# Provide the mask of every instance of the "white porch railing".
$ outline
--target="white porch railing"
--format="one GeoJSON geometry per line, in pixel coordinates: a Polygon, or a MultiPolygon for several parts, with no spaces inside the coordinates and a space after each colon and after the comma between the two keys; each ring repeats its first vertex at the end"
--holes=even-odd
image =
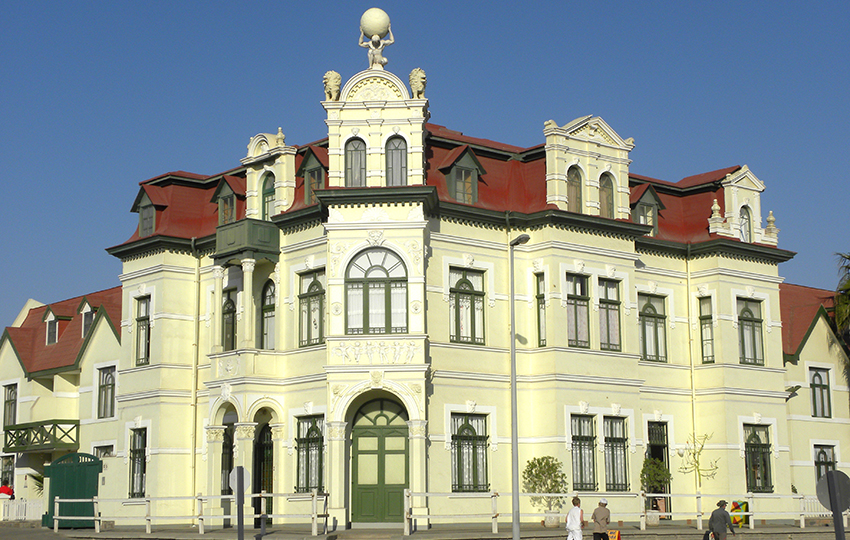
{"type": "Polygon", "coordinates": [[[4,499],[0,501],[0,521],[29,521],[40,520],[43,513],[43,501],[40,499],[35,500],[19,499],[4,499]]]}

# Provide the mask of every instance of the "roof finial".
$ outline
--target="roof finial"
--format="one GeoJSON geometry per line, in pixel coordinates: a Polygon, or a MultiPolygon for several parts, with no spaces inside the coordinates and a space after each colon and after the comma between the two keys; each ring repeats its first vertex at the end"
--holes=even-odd
{"type": "Polygon", "coordinates": [[[284,146],[285,142],[285,136],[282,132],[282,128],[278,126],[278,131],[276,141],[277,142],[277,146],[280,147],[284,146]]]}

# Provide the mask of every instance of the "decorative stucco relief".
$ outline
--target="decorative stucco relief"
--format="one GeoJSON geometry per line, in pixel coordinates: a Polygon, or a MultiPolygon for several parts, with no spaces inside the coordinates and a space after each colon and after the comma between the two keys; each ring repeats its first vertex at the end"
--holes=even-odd
{"type": "Polygon", "coordinates": [[[402,93],[398,87],[390,81],[384,78],[374,77],[370,77],[356,84],[349,93],[346,101],[371,101],[392,100],[403,99],[402,93]]]}
{"type": "Polygon", "coordinates": [[[412,363],[414,357],[421,347],[414,342],[398,341],[365,341],[343,342],[332,349],[333,354],[343,359],[344,364],[407,364],[412,363]]]}

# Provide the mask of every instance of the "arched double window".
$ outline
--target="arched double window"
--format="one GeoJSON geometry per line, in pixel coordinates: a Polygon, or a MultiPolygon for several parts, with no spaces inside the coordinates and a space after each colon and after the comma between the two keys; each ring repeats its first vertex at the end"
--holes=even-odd
{"type": "Polygon", "coordinates": [[[346,293],[346,334],[386,334],[407,332],[407,277],[405,265],[394,252],[384,248],[372,248],[362,252],[353,259],[347,268],[345,281],[346,293]]]}
{"type": "Polygon", "coordinates": [[[366,187],[366,146],[363,140],[359,139],[352,139],[345,144],[345,187],[366,187]]]}
{"type": "Polygon", "coordinates": [[[740,217],[739,221],[740,225],[740,238],[742,242],[748,243],[752,242],[752,219],[750,209],[746,206],[742,206],[740,212],[740,217]]]}
{"type": "Polygon", "coordinates": [[[275,189],[274,185],[275,181],[274,175],[270,174],[265,176],[262,187],[262,219],[269,222],[274,214],[275,194],[275,189]]]}
{"type": "Polygon", "coordinates": [[[388,140],[386,147],[386,170],[387,186],[402,186],[407,185],[407,148],[406,141],[401,137],[393,137],[388,140]]]}
{"type": "Polygon", "coordinates": [[[576,166],[572,166],[568,169],[567,176],[567,187],[568,211],[577,213],[581,213],[582,202],[581,185],[582,179],[580,169],[576,166]]]}
{"type": "Polygon", "coordinates": [[[275,345],[275,285],[272,280],[268,280],[264,286],[262,293],[261,306],[261,318],[260,327],[261,331],[259,348],[263,349],[274,349],[275,345]]]}
{"type": "Polygon", "coordinates": [[[224,291],[225,297],[222,308],[222,344],[224,352],[236,349],[236,307],[234,299],[236,290],[224,291]]]}
{"type": "Polygon", "coordinates": [[[614,191],[614,185],[612,177],[610,173],[604,173],[600,179],[599,195],[600,209],[600,216],[613,219],[615,216],[614,191]]]}

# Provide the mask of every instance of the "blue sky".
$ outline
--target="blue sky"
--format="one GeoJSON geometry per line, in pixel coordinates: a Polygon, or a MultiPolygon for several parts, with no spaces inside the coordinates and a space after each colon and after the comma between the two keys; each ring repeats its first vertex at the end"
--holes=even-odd
{"type": "Polygon", "coordinates": [[[671,181],[702,172],[745,163],[768,186],[761,204],[776,215],[781,247],[799,254],[779,269],[788,282],[833,289],[837,276],[834,252],[850,250],[847,228],[850,103],[850,2],[547,2],[191,2],[177,0],[166,2],[7,2],[0,26],[0,180],[5,210],[0,215],[0,246],[6,263],[0,266],[0,327],[10,325],[28,297],[49,303],[119,284],[120,263],[103,250],[129,239],[138,220],[129,210],[142,180],[176,169],[211,175],[237,166],[251,135],[283,129],[289,144],[303,144],[325,136],[321,74],[332,68],[347,78],[367,67],[365,51],[356,46],[359,17],[368,7],[381,6],[391,17],[396,43],[385,50],[389,69],[404,78],[414,66],[427,72],[431,121],[471,135],[526,147],[543,143],[542,124],[552,118],[560,125],[585,114],[601,115],[623,138],[635,137],[632,172],[671,181]]]}

